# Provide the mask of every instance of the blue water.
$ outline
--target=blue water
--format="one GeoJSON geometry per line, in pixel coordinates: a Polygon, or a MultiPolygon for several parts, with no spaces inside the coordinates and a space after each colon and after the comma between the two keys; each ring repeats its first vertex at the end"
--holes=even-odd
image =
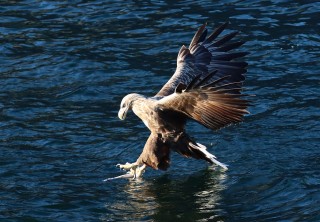
{"type": "Polygon", "coordinates": [[[273,0],[265,1],[234,0],[202,1],[92,1],[42,1],[27,0],[23,1],[1,1],[0,8],[0,221],[243,221],[320,221],[320,86],[320,52],[319,17],[320,3],[316,1],[273,0]],[[246,40],[243,50],[251,52],[247,58],[249,65],[246,84],[246,93],[255,94],[250,112],[243,123],[214,132],[195,124],[189,124],[188,132],[217,156],[220,161],[229,164],[229,170],[225,172],[212,170],[205,162],[183,158],[174,154],[171,167],[166,173],[149,169],[140,181],[118,180],[104,184],[103,179],[122,174],[115,164],[134,161],[139,155],[149,133],[141,121],[131,113],[124,122],[118,119],[117,114],[121,98],[131,91],[153,96],[174,72],[177,53],[182,44],[188,45],[197,27],[207,21],[210,29],[227,20],[231,21],[230,30],[241,30],[240,38],[246,40]]]}

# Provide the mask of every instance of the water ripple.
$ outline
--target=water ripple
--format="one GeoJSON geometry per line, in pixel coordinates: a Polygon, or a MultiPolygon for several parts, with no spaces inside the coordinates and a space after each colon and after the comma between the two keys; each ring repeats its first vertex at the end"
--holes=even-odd
{"type": "Polygon", "coordinates": [[[7,221],[170,221],[319,221],[319,153],[319,107],[318,103],[319,87],[319,25],[318,14],[320,7],[319,1],[300,2],[288,0],[255,1],[249,0],[194,1],[186,0],[177,2],[165,1],[103,1],[8,1],[0,3],[0,64],[0,149],[0,219],[7,221]],[[168,172],[147,171],[144,179],[137,181],[121,180],[103,184],[103,179],[124,173],[115,167],[116,163],[132,162],[138,157],[149,133],[143,124],[133,115],[129,113],[127,122],[120,122],[117,118],[117,111],[122,97],[129,92],[138,92],[148,95],[154,95],[174,72],[177,53],[182,44],[187,45],[199,25],[207,21],[209,29],[227,20],[231,22],[230,29],[239,30],[241,39],[247,41],[242,50],[252,52],[248,57],[249,65],[246,84],[246,92],[256,95],[244,123],[214,133],[191,122],[188,130],[200,142],[204,144],[222,161],[230,165],[230,170],[226,172],[215,171],[202,162],[183,158],[174,154],[172,158],[172,166],[168,172]]]}

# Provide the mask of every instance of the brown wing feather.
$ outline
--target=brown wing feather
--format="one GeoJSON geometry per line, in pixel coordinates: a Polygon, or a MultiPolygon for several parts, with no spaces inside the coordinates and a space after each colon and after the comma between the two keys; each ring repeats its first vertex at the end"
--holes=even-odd
{"type": "Polygon", "coordinates": [[[217,73],[214,78],[219,79],[225,76],[231,76],[228,80],[221,81],[219,85],[223,85],[229,82],[239,82],[239,87],[241,87],[241,82],[245,79],[244,75],[246,72],[247,63],[243,62],[236,62],[232,60],[245,56],[248,53],[242,52],[230,52],[230,50],[237,48],[245,42],[240,42],[228,43],[236,36],[237,32],[233,32],[217,39],[217,38],[223,31],[227,27],[228,23],[224,23],[214,30],[210,36],[206,38],[207,33],[206,24],[202,25],[195,34],[188,48],[184,46],[182,46],[178,54],[176,71],[166,84],[162,88],[156,95],[156,97],[162,97],[167,96],[173,93],[177,85],[180,83],[188,85],[193,78],[199,74],[212,72],[213,70],[217,70],[217,73]]]}
{"type": "Polygon", "coordinates": [[[187,91],[183,91],[180,93],[175,93],[163,98],[164,99],[159,100],[158,105],[160,109],[165,110],[167,109],[182,113],[200,123],[208,128],[213,129],[218,129],[226,126],[233,123],[237,123],[242,121],[242,117],[249,112],[246,110],[249,105],[249,101],[242,97],[245,95],[228,93],[228,92],[233,90],[227,90],[220,86],[218,87],[200,87],[191,89],[187,91]]]}

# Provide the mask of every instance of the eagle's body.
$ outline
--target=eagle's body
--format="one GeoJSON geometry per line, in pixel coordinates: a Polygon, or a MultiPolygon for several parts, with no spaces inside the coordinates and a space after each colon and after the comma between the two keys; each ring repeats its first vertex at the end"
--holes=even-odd
{"type": "Polygon", "coordinates": [[[177,68],[174,74],[155,96],[148,98],[142,95],[136,94],[130,94],[124,97],[121,103],[118,115],[120,119],[125,119],[127,112],[131,109],[141,119],[151,132],[149,137],[140,156],[135,163],[129,164],[119,165],[121,169],[130,170],[128,175],[134,177],[140,176],[147,166],[157,169],[166,170],[170,164],[170,152],[174,151],[186,157],[191,157],[208,161],[208,162],[217,164],[226,169],[225,165],[216,160],[215,156],[211,154],[207,151],[205,146],[195,142],[185,131],[185,126],[188,120],[193,120],[203,125],[208,128],[215,130],[241,121],[244,114],[249,113],[246,109],[249,104],[247,100],[243,99],[244,94],[241,94],[242,84],[246,70],[247,62],[232,61],[247,54],[243,52],[228,52],[244,44],[241,41],[232,43],[228,43],[238,32],[232,32],[216,40],[219,35],[226,27],[228,23],[224,23],[216,29],[210,36],[206,38],[207,32],[204,24],[200,27],[191,42],[189,48],[182,46],[179,52],[177,60],[177,68]]]}
{"type": "MultiPolygon", "coordinates": [[[[180,153],[186,156],[191,156],[190,150],[194,149],[190,147],[189,143],[193,142],[196,147],[196,145],[188,136],[185,131],[186,118],[173,112],[162,110],[160,105],[161,101],[151,98],[146,98],[140,97],[132,102],[132,111],[141,119],[151,132],[151,133],[142,153],[136,163],[140,165],[145,164],[155,169],[165,170],[169,167],[170,159],[170,151],[172,150],[180,153]]],[[[195,153],[192,155],[196,158],[201,158],[195,153]]]]}

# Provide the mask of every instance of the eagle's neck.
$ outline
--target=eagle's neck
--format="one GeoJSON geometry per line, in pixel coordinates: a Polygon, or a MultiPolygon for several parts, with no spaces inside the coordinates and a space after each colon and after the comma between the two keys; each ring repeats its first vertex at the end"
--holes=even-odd
{"type": "Polygon", "coordinates": [[[153,115],[152,114],[154,111],[155,101],[151,99],[140,96],[142,97],[136,97],[134,101],[132,103],[132,109],[135,114],[136,115],[143,121],[146,126],[150,129],[150,121],[153,121],[150,119],[153,115]]]}

